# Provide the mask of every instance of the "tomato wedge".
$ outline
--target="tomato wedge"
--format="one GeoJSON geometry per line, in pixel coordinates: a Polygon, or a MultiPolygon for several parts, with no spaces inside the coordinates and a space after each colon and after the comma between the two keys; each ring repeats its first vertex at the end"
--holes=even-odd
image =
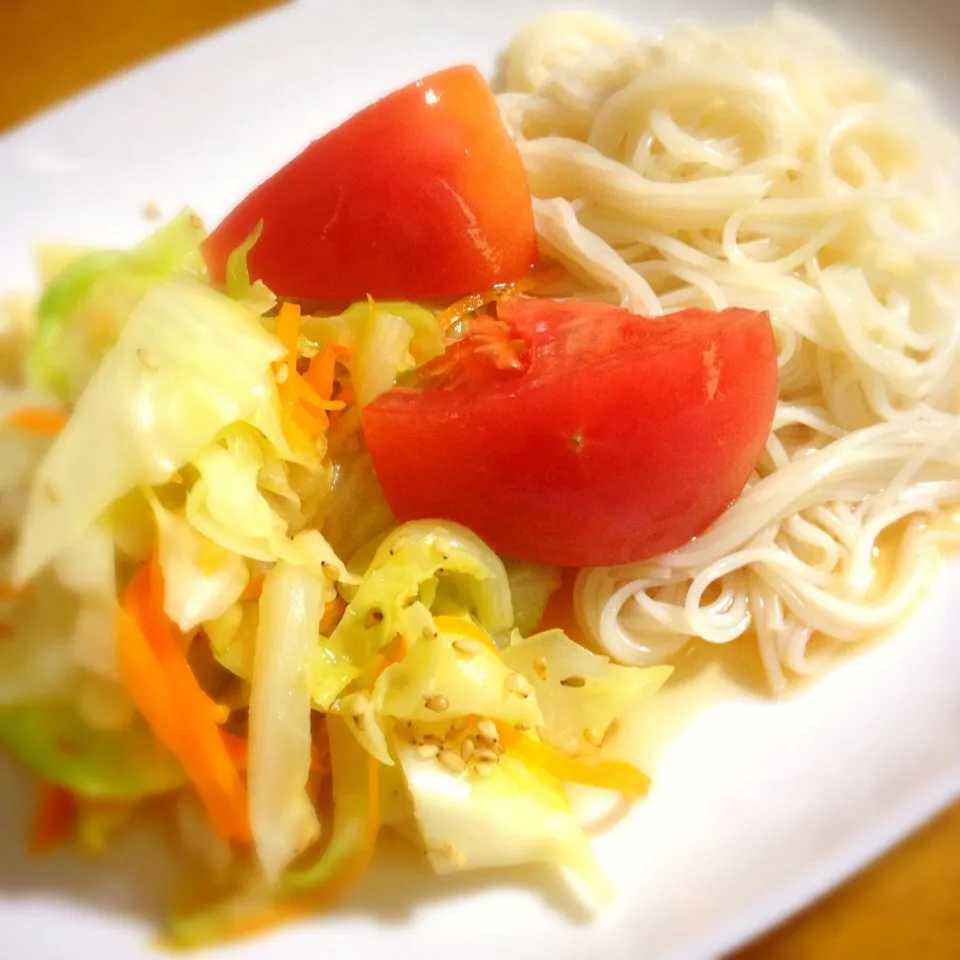
{"type": "Polygon", "coordinates": [[[459,66],[428,76],[385,97],[319,139],[247,196],[210,235],[202,249],[213,280],[223,282],[227,257],[263,221],[262,233],[247,258],[252,279],[261,279],[279,296],[346,303],[368,296],[410,299],[457,296],[519,278],[537,262],[538,253],[528,185],[519,153],[502,124],[494,96],[480,73],[473,66],[459,66]]]}
{"type": "Polygon", "coordinates": [[[777,402],[777,353],[769,315],[739,308],[715,312],[689,310],[652,321],[603,304],[518,299],[500,304],[497,318],[516,364],[478,363],[479,349],[490,348],[491,321],[484,323],[482,347],[468,356],[467,379],[446,367],[422,389],[394,389],[363,410],[364,426],[373,461],[391,507],[400,521],[429,517],[449,518],[468,526],[503,555],[565,566],[600,566],[644,559],[675,549],[702,532],[741,492],[763,449],[777,402]]]}

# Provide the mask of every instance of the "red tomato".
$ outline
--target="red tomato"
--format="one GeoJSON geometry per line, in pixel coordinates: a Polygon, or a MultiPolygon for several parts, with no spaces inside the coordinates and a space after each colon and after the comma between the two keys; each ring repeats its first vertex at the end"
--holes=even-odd
{"type": "Polygon", "coordinates": [[[768,314],[739,309],[711,312],[693,309],[652,321],[607,305],[518,298],[498,306],[505,342],[525,341],[527,349],[511,354],[521,361],[512,368],[491,362],[484,368],[473,354],[468,383],[446,368],[423,389],[394,389],[363,410],[363,422],[374,464],[390,505],[400,521],[433,516],[466,524],[502,555],[567,566],[602,566],[643,559],[675,549],[702,532],[741,492],[762,451],[771,426],[777,399],[777,353],[768,314]]]}
{"type": "Polygon", "coordinates": [[[252,278],[263,280],[278,296],[344,302],[368,296],[413,299],[457,296],[520,278],[538,259],[529,189],[519,153],[503,126],[493,94],[476,68],[461,65],[427,77],[388,95],[315,142],[245,198],[212,233],[204,245],[204,255],[213,280],[223,281],[227,257],[263,221],[263,233],[247,258],[252,278]]]}

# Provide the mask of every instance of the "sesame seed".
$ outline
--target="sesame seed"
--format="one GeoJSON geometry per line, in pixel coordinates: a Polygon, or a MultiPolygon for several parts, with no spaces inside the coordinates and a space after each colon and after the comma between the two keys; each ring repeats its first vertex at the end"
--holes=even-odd
{"type": "Polygon", "coordinates": [[[354,717],[360,716],[361,714],[365,713],[371,703],[365,693],[360,692],[356,695],[353,701],[351,711],[354,717]]]}
{"type": "Polygon", "coordinates": [[[486,763],[495,764],[499,762],[499,755],[493,750],[486,748],[481,748],[474,751],[472,758],[476,763],[486,763]]]}
{"type": "Polygon", "coordinates": [[[491,776],[496,768],[494,763],[485,762],[475,763],[473,769],[475,773],[483,777],[487,777],[491,776]]]}
{"type": "Polygon", "coordinates": [[[568,676],[560,681],[561,685],[572,688],[581,688],[585,686],[586,680],[580,676],[568,676]]]}
{"type": "Polygon", "coordinates": [[[284,384],[289,378],[290,371],[288,363],[283,363],[278,369],[276,375],[276,382],[279,384],[284,384]]]}
{"type": "Polygon", "coordinates": [[[332,583],[339,579],[340,573],[335,564],[325,561],[321,561],[321,568],[324,578],[332,583]]]}
{"type": "Polygon", "coordinates": [[[457,734],[466,730],[470,725],[470,720],[466,717],[459,717],[451,724],[450,731],[453,734],[457,734]]]}
{"type": "Polygon", "coordinates": [[[189,225],[195,229],[202,229],[204,225],[202,220],[199,216],[195,214],[191,214],[189,218],[189,225]]]}
{"type": "Polygon", "coordinates": [[[533,668],[537,675],[541,680],[546,681],[548,677],[548,666],[546,658],[541,657],[533,662],[533,668]]]}
{"type": "Polygon", "coordinates": [[[62,503],[62,495],[59,489],[51,481],[47,481],[44,485],[44,491],[47,497],[52,503],[57,504],[62,503]]]}
{"type": "Polygon", "coordinates": [[[423,628],[422,635],[425,640],[435,640],[439,635],[439,633],[435,627],[431,625],[427,625],[423,628]]]}
{"type": "Polygon", "coordinates": [[[470,657],[476,656],[482,649],[482,644],[475,640],[471,639],[457,639],[452,643],[452,647],[463,656],[470,657]]]}
{"type": "Polygon", "coordinates": [[[406,537],[401,536],[391,545],[388,551],[391,556],[393,556],[407,545],[409,541],[406,537]]]}
{"type": "Polygon", "coordinates": [[[439,748],[441,744],[441,739],[437,736],[433,734],[425,734],[422,739],[424,744],[430,744],[435,745],[439,748]]]}
{"type": "Polygon", "coordinates": [[[466,762],[468,762],[475,752],[476,746],[472,738],[467,738],[462,743],[460,752],[462,759],[466,762]]]}
{"type": "Polygon", "coordinates": [[[520,732],[526,732],[533,728],[530,723],[524,722],[518,722],[514,724],[514,729],[520,732]]]}
{"type": "Polygon", "coordinates": [[[583,730],[583,739],[590,745],[597,748],[601,747],[603,742],[603,738],[598,736],[588,729],[583,730]]]}
{"type": "Polygon", "coordinates": [[[437,757],[440,752],[440,748],[435,744],[428,744],[424,743],[417,747],[417,752],[420,757],[424,759],[433,759],[437,757]]]}
{"type": "Polygon", "coordinates": [[[142,212],[146,220],[158,220],[162,215],[162,211],[158,204],[154,201],[150,201],[145,204],[142,212]]]}
{"type": "Polygon", "coordinates": [[[449,707],[449,702],[445,697],[438,695],[434,695],[429,697],[425,698],[425,704],[426,708],[434,712],[439,713],[446,711],[449,707]]]}
{"type": "Polygon", "coordinates": [[[605,745],[619,733],[620,729],[620,719],[614,719],[607,728],[602,737],[601,745],[605,745]]]}
{"type": "Polygon", "coordinates": [[[499,734],[496,725],[493,720],[486,718],[481,718],[476,724],[479,735],[483,738],[492,742],[497,741],[499,734]]]}
{"type": "Polygon", "coordinates": [[[511,673],[506,677],[505,684],[508,691],[516,695],[522,699],[526,699],[530,693],[529,685],[523,676],[515,673],[511,673]]]}
{"type": "Polygon", "coordinates": [[[145,369],[156,372],[159,368],[159,363],[155,355],[145,348],[139,348],[136,352],[137,359],[145,369]]]}
{"type": "Polygon", "coordinates": [[[440,536],[435,538],[434,544],[444,561],[449,560],[449,556],[452,549],[452,545],[446,537],[440,536]]]}
{"type": "Polygon", "coordinates": [[[506,751],[504,745],[499,741],[495,741],[491,746],[491,748],[497,755],[502,756],[506,751]]]}
{"type": "Polygon", "coordinates": [[[377,608],[371,608],[368,612],[365,619],[365,628],[370,629],[383,621],[383,612],[377,608]]]}
{"type": "Polygon", "coordinates": [[[451,750],[441,750],[437,756],[438,762],[453,773],[463,773],[466,769],[466,763],[459,754],[451,750]]]}

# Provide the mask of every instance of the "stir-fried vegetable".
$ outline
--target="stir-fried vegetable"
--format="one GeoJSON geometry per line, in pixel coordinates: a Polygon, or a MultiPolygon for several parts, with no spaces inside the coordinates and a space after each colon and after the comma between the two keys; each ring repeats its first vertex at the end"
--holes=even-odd
{"type": "MultiPolygon", "coordinates": [[[[193,945],[249,933],[330,905],[364,874],[384,825],[411,841],[438,873],[530,863],[550,864],[600,903],[610,891],[567,796],[568,782],[642,796],[649,778],[603,749],[616,724],[662,684],[670,670],[617,667],[554,629],[532,635],[562,577],[560,568],[501,557],[471,529],[431,515],[398,525],[380,482],[406,515],[410,489],[452,504],[465,492],[492,489],[501,530],[502,482],[524,483],[537,452],[506,416],[487,420],[463,449],[450,449],[445,431],[466,429],[458,411],[464,394],[483,404],[475,376],[510,405],[532,359],[510,324],[483,311],[543,282],[544,275],[523,275],[538,257],[522,167],[480,75],[461,67],[399,91],[318,143],[240,206],[203,246],[213,277],[204,274],[201,223],[189,210],[130,252],[46,250],[43,269],[49,281],[33,313],[36,337],[12,387],[0,386],[0,741],[41,783],[31,847],[41,853],[68,839],[97,852],[156,795],[171,793],[189,876],[168,930],[175,945],[193,945]],[[418,423],[415,446],[392,434],[390,411],[430,392],[454,400],[437,422],[418,423]],[[357,137],[373,129],[402,149],[387,180],[369,193],[372,153],[357,137]],[[308,256],[289,244],[344,185],[350,210],[335,209],[308,256]],[[370,294],[467,296],[451,304],[372,299],[370,294]],[[336,176],[302,177],[319,157],[338,161],[336,176]],[[305,220],[287,189],[292,182],[307,188],[305,220]],[[470,171],[498,170],[496,197],[470,171]],[[290,282],[276,292],[254,276],[290,282]],[[388,223],[354,217],[356,205],[388,223]],[[460,223],[436,226],[438,211],[460,223]]],[[[537,488],[531,509],[570,513],[563,500],[537,488]]],[[[530,516],[516,517],[519,541],[530,516]]]]}

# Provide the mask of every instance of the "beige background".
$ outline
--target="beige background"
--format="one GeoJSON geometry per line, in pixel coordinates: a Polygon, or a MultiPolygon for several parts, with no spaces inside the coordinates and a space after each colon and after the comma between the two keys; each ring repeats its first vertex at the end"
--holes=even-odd
{"type": "MultiPolygon", "coordinates": [[[[256,11],[277,5],[277,0],[7,0],[0,0],[0,131],[95,82],[170,47],[256,11]]],[[[960,957],[960,808],[958,804],[849,883],[730,960],[953,960],[960,957]]]]}

